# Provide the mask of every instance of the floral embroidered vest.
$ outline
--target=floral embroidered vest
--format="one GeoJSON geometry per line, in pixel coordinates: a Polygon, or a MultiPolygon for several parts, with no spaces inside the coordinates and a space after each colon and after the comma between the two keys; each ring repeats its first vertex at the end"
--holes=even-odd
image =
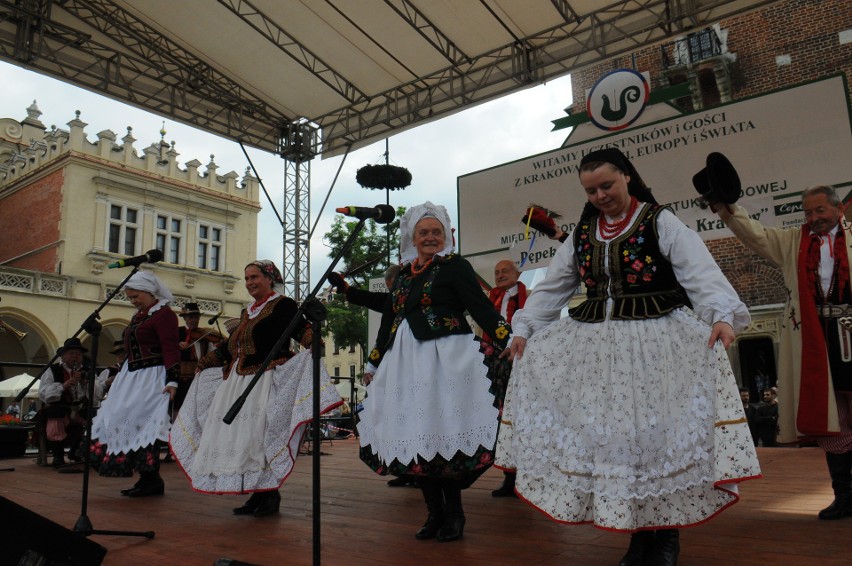
{"type": "Polygon", "coordinates": [[[582,220],[575,231],[574,244],[576,250],[580,276],[587,289],[587,300],[569,311],[570,317],[585,322],[602,322],[606,316],[605,310],[608,299],[613,299],[613,306],[610,318],[616,320],[637,320],[661,317],[678,308],[691,305],[685,291],[678,283],[672,265],[660,253],[656,221],[657,217],[664,207],[657,205],[646,205],[638,212],[639,216],[630,229],[610,241],[608,252],[611,276],[606,274],[604,267],[607,250],[606,244],[598,238],[596,232],[597,216],[582,220]]]}

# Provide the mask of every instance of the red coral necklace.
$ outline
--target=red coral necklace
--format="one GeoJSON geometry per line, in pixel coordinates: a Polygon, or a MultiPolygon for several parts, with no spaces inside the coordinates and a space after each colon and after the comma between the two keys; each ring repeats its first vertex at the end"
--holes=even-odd
{"type": "Polygon", "coordinates": [[[598,224],[601,236],[605,240],[609,240],[620,234],[629,223],[638,206],[638,201],[635,197],[631,197],[631,201],[630,206],[626,214],[621,220],[611,223],[605,219],[605,216],[602,212],[599,216],[598,224]]]}
{"type": "Polygon", "coordinates": [[[415,260],[412,264],[411,268],[411,272],[413,276],[417,276],[424,272],[432,263],[434,258],[435,257],[431,258],[421,266],[419,264],[419,258],[415,259],[415,260]]]}

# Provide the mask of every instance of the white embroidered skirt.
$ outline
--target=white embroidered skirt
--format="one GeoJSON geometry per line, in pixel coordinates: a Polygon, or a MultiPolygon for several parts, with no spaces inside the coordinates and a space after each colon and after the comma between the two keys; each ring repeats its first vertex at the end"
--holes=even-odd
{"type": "MultiPolygon", "coordinates": [[[[230,494],[277,489],[291,472],[307,425],[312,419],[312,360],[310,352],[302,352],[284,364],[264,373],[247,398],[242,408],[230,425],[223,422],[224,417],[250,381],[253,376],[240,376],[233,370],[227,380],[222,381],[222,368],[209,368],[196,375],[172,429],[170,443],[173,453],[190,480],[194,490],[207,493],[230,494]]],[[[341,404],[342,399],[322,366],[320,373],[321,387],[320,411],[324,413],[341,404]]]]}
{"type": "Polygon", "coordinates": [[[518,470],[516,488],[524,499],[560,522],[589,523],[614,531],[685,526],[702,522],[738,500],[736,482],[761,475],[731,367],[723,347],[707,348],[710,328],[685,308],[661,318],[638,321],[611,321],[585,324],[566,317],[547,326],[529,340],[522,360],[516,361],[508,388],[497,449],[496,466],[518,470]]]}
{"type": "Polygon", "coordinates": [[[158,366],[129,371],[127,363],[124,363],[111,386],[108,395],[102,403],[92,423],[92,439],[106,445],[110,454],[120,454],[144,448],[158,440],[167,441],[171,424],[169,413],[169,395],[164,393],[166,372],[164,366],[158,366]]]}
{"type": "Polygon", "coordinates": [[[397,330],[393,345],[385,354],[368,390],[358,426],[361,447],[370,446],[372,453],[389,465],[394,459],[405,465],[419,456],[430,462],[439,454],[446,460],[452,459],[458,451],[472,457],[480,446],[491,450],[495,444],[499,413],[493,406],[494,397],[489,392],[490,383],[478,343],[471,334],[446,336],[433,340],[420,341],[415,338],[407,322],[403,321],[397,330]]]}

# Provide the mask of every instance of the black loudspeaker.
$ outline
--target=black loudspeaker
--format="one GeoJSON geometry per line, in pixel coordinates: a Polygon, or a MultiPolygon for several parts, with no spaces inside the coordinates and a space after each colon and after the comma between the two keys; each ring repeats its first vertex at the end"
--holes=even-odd
{"type": "Polygon", "coordinates": [[[81,535],[63,527],[7,499],[0,497],[0,515],[3,525],[0,530],[0,566],[99,566],[106,554],[107,549],[81,535]]]}

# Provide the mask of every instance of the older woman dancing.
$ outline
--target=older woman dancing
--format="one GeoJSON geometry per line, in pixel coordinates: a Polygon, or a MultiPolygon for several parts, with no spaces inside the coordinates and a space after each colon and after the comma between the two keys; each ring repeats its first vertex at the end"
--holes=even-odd
{"type": "MultiPolygon", "coordinates": [[[[198,362],[199,373],[193,381],[172,431],[170,447],[197,492],[221,494],[252,494],[247,502],[232,511],[237,515],[265,516],[279,512],[281,498],[278,489],[292,470],[306,426],[312,419],[312,359],[309,350],[296,355],[286,347],[277,353],[231,424],[223,423],[223,417],[244,391],[246,386],[296,315],[298,308],[296,302],[280,294],[275,287],[284,282],[278,268],[270,260],[253,261],[245,267],[245,286],[254,301],[243,310],[239,324],[228,337],[198,362]]],[[[325,369],[321,368],[321,412],[328,411],[343,403],[325,369]]],[[[297,336],[305,346],[310,344],[310,328],[303,318],[297,328],[297,336]]]]}
{"type": "Polygon", "coordinates": [[[370,384],[359,426],[362,459],[377,473],[416,478],[423,492],[429,516],[415,538],[452,541],[462,537],[465,521],[460,491],[473,483],[492,463],[499,414],[490,391],[489,372],[464,314],[466,310],[498,344],[505,346],[510,329],[485,296],[468,261],[453,252],[452,227],[446,209],[428,202],[409,209],[401,219],[401,259],[404,265],[393,286],[364,378],[370,384]]]}
{"type": "Polygon", "coordinates": [[[133,275],[126,284],[126,295],[137,310],[124,333],[124,346],[127,357],[111,385],[109,394],[93,420],[91,456],[92,465],[101,475],[113,477],[126,477],[137,471],[141,477],[132,488],[122,490],[121,494],[132,498],[164,494],[164,483],[159,473],[161,443],[167,442],[170,428],[169,401],[174,397],[180,377],[177,316],[168,306],[173,297],[170,291],[152,272],[140,271],[133,275]]]}

